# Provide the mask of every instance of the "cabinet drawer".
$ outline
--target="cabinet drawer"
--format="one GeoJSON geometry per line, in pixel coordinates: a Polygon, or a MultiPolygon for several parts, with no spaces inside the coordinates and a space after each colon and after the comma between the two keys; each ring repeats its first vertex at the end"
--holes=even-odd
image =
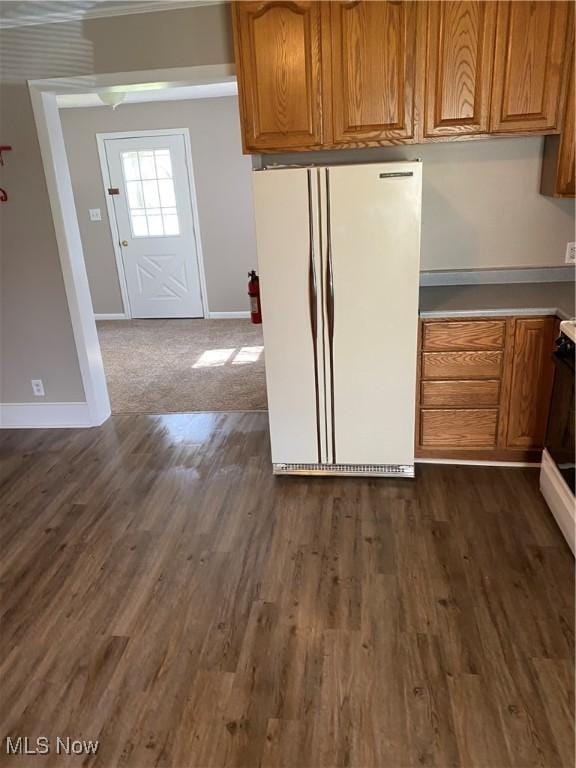
{"type": "Polygon", "coordinates": [[[472,380],[468,381],[422,381],[421,396],[421,407],[464,407],[473,408],[491,406],[497,406],[499,401],[500,382],[496,380],[472,380]]]}
{"type": "Polygon", "coordinates": [[[501,320],[487,321],[473,321],[423,322],[422,349],[427,350],[489,350],[502,349],[504,345],[505,333],[505,321],[501,320]]]}
{"type": "Polygon", "coordinates": [[[459,409],[457,410],[422,410],[420,421],[420,444],[424,447],[438,447],[457,448],[461,447],[476,448],[495,448],[498,419],[498,409],[459,409]]]}
{"type": "Polygon", "coordinates": [[[503,353],[499,351],[483,351],[451,352],[422,352],[422,378],[453,379],[484,378],[499,378],[501,373],[502,359],[503,353]]]}

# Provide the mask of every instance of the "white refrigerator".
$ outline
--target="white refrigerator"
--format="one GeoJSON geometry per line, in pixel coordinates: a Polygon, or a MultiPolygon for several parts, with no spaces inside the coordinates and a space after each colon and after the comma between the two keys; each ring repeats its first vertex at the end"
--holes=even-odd
{"type": "Polygon", "coordinates": [[[277,474],[324,474],[414,477],[414,443],[422,173],[421,162],[401,162],[323,167],[278,167],[254,171],[253,178],[273,471],[277,474]]]}

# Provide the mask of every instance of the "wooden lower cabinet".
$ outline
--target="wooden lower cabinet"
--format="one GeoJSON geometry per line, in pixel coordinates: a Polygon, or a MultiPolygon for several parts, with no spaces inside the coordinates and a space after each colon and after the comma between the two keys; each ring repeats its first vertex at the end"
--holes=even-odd
{"type": "Polygon", "coordinates": [[[424,320],[421,324],[417,402],[416,457],[513,461],[538,461],[543,446],[553,379],[552,353],[558,322],[555,317],[512,317],[483,320],[452,319],[424,320]]]}
{"type": "Polygon", "coordinates": [[[506,330],[505,320],[471,320],[461,321],[456,320],[452,321],[427,322],[422,325],[422,348],[428,351],[457,350],[469,351],[474,350],[499,350],[503,349],[506,330]]]}
{"type": "Polygon", "coordinates": [[[553,318],[520,318],[515,321],[511,373],[510,393],[508,398],[507,425],[505,444],[507,448],[542,449],[545,436],[554,371],[551,356],[555,335],[555,324],[553,318]]]}
{"type": "Polygon", "coordinates": [[[496,444],[498,413],[498,409],[452,409],[434,410],[422,409],[420,423],[421,444],[426,447],[437,446],[456,445],[469,448],[494,448],[496,444]]]}
{"type": "Polygon", "coordinates": [[[477,378],[492,378],[500,376],[502,365],[502,352],[478,350],[470,351],[449,351],[423,352],[422,357],[422,375],[426,378],[450,379],[477,378]]]}
{"type": "Polygon", "coordinates": [[[478,380],[446,381],[442,380],[422,381],[421,386],[421,408],[440,408],[455,407],[472,408],[494,406],[498,406],[500,398],[500,380],[478,380]]]}

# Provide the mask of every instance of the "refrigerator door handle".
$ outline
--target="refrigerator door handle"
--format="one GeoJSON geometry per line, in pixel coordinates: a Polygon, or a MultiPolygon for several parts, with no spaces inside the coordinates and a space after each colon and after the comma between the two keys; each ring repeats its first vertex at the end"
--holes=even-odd
{"type": "Polygon", "coordinates": [[[314,215],[312,199],[312,177],[311,170],[307,170],[307,177],[309,232],[309,272],[308,276],[309,292],[309,305],[313,350],[315,393],[316,417],[316,430],[318,462],[321,463],[321,438],[320,415],[320,393],[318,363],[318,320],[317,316],[318,308],[317,297],[318,295],[314,243],[314,215]]]}
{"type": "Polygon", "coordinates": [[[412,171],[405,172],[384,172],[379,174],[379,178],[402,178],[411,177],[414,175],[412,171]]]}
{"type": "Polygon", "coordinates": [[[334,300],[334,286],[331,219],[330,180],[330,170],[326,168],[326,178],[326,257],[326,305],[328,340],[328,352],[330,400],[332,463],[336,463],[335,409],[334,396],[334,327],[335,323],[334,300]]]}

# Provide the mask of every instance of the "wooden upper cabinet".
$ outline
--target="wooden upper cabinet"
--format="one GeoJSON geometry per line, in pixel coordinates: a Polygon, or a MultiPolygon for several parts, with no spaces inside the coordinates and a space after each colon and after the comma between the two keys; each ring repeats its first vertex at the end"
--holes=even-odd
{"type": "Polygon", "coordinates": [[[320,4],[315,2],[237,2],[233,4],[237,71],[244,145],[245,151],[259,151],[289,149],[305,149],[322,145],[321,106],[320,4]]]}
{"type": "MultiPolygon", "coordinates": [[[[448,0],[335,0],[331,2],[307,2],[303,0],[240,1],[232,3],[243,144],[246,152],[265,152],[348,147],[447,139],[478,135],[526,133],[558,133],[562,121],[572,37],[572,3],[559,0],[448,0]]],[[[573,141],[562,145],[561,174],[558,183],[562,189],[573,189],[573,141]]]]}
{"type": "Polygon", "coordinates": [[[491,116],[491,131],[498,133],[521,132],[549,132],[559,129],[561,114],[561,102],[564,92],[565,70],[569,32],[568,18],[571,4],[567,2],[536,0],[514,0],[498,3],[498,8],[491,116]]]}
{"type": "Polygon", "coordinates": [[[544,442],[554,371],[552,356],[556,326],[556,320],[552,316],[541,318],[519,318],[515,320],[514,340],[509,400],[506,444],[507,448],[541,448],[544,442]]]}
{"type": "Polygon", "coordinates": [[[576,83],[574,50],[572,50],[572,57],[566,102],[562,127],[561,135],[546,136],[543,161],[541,193],[558,197],[576,197],[576,106],[575,93],[576,83]]]}
{"type": "Polygon", "coordinates": [[[416,3],[392,1],[370,2],[342,2],[322,3],[323,43],[323,81],[325,130],[327,142],[334,145],[365,144],[413,139],[414,135],[415,60],[416,52],[416,3]]]}
{"type": "Polygon", "coordinates": [[[423,129],[424,138],[485,133],[489,131],[489,117],[496,22],[496,3],[479,0],[466,0],[462,2],[441,1],[424,3],[422,7],[427,17],[424,27],[426,31],[425,83],[423,129]]]}
{"type": "Polygon", "coordinates": [[[576,141],[576,104],[575,93],[576,83],[574,50],[572,56],[568,89],[568,95],[566,104],[559,151],[557,170],[557,180],[556,191],[560,197],[576,197],[576,179],[575,175],[576,157],[575,145],[576,141]]]}

